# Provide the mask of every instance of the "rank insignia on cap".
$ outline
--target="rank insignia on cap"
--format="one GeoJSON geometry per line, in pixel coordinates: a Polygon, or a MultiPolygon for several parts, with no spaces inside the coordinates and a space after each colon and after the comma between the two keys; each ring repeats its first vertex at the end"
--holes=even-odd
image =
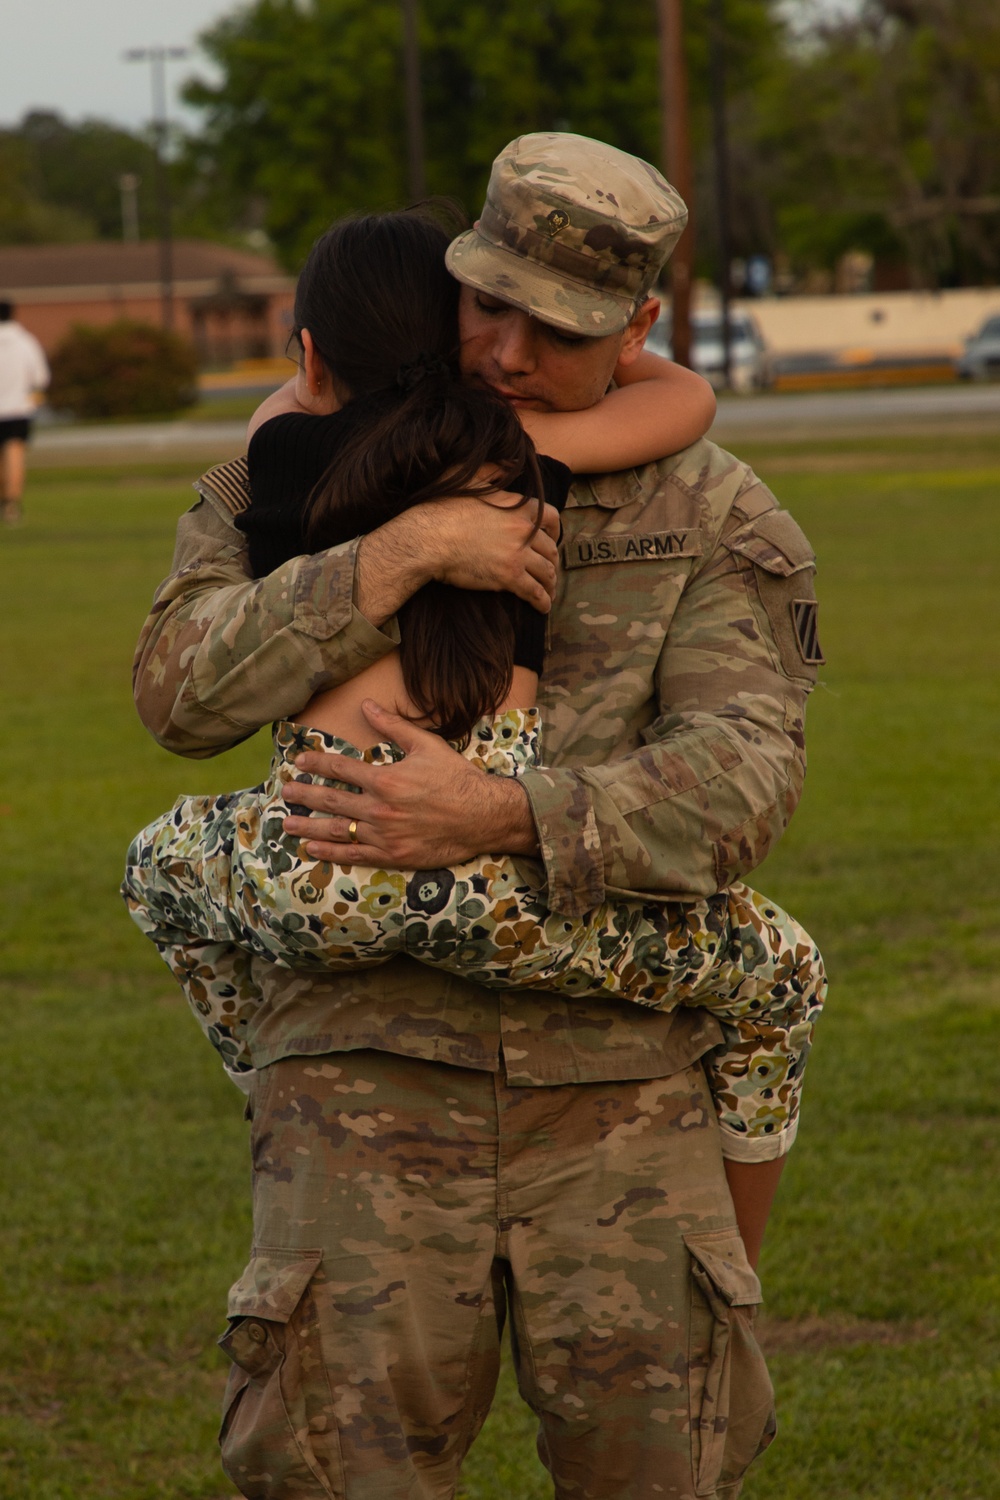
{"type": "Polygon", "coordinates": [[[569,225],[570,221],[569,215],[563,209],[553,209],[546,217],[546,221],[549,226],[549,233],[554,236],[569,225]]]}

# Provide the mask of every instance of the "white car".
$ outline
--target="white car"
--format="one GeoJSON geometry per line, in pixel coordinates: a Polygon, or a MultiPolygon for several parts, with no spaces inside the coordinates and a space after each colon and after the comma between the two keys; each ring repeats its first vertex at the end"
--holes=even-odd
{"type": "Polygon", "coordinates": [[[966,340],[966,348],[957,363],[957,372],[960,379],[987,380],[1000,377],[1000,316],[991,316],[984,323],[977,333],[966,340]]]}
{"type": "MultiPolygon", "coordinates": [[[[733,389],[741,393],[765,388],[773,382],[766,344],[755,319],[748,313],[731,311],[729,320],[730,336],[730,374],[733,389]]],[[[691,316],[692,366],[718,389],[723,383],[722,312],[696,312],[691,316]]],[[[652,352],[672,357],[670,314],[664,310],[648,337],[646,345],[652,352]]]]}

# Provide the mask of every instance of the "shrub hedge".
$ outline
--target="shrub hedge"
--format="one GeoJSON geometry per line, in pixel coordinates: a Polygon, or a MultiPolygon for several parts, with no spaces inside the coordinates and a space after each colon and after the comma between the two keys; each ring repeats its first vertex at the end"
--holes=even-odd
{"type": "Polygon", "coordinates": [[[193,404],[197,395],[197,358],[194,348],[179,335],[146,323],[123,319],[106,326],[75,325],[51,356],[52,379],[47,400],[53,408],[70,412],[83,419],[168,414],[193,404]]]}

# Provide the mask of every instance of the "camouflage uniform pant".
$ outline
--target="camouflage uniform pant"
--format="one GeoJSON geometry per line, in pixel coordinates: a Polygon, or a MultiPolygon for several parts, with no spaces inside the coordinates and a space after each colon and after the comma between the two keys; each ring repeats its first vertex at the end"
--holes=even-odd
{"type": "MultiPolygon", "coordinates": [[[[275,727],[275,754],[269,779],[262,787],[225,796],[184,798],[138,835],[129,852],[123,892],[132,915],[166,960],[230,1071],[237,1076],[251,1067],[243,1036],[257,1000],[247,955],[255,953],[292,968],[352,968],[383,963],[400,952],[480,984],[537,987],[667,1009],[683,1003],[711,1010],[723,1023],[727,1045],[713,1058],[712,1087],[731,1152],[745,1160],[782,1154],[794,1141],[805,1062],[826,986],[822,960],[809,934],[777,905],[741,884],[698,903],[670,903],[610,899],[576,922],[548,908],[543,889],[527,867],[510,858],[483,856],[450,869],[407,872],[335,865],[302,857],[300,841],[283,833],[284,790],[296,775],[293,754],[308,747],[359,757],[356,747],[319,731],[283,722],[275,727]]],[[[488,771],[516,775],[537,761],[537,710],[508,712],[482,724],[466,753],[488,771]]],[[[390,761],[402,755],[396,746],[382,744],[364,753],[367,760],[390,761]]]]}
{"type": "Polygon", "coordinates": [[[221,1435],[224,1469],[245,1496],[262,1500],[451,1500],[462,1461],[493,1400],[504,1317],[509,1317],[520,1392],[539,1418],[539,1453],[554,1479],[556,1500],[734,1500],[743,1471],[774,1434],[771,1387],[752,1329],[761,1290],[736,1228],[704,1073],[698,1064],[664,1079],[512,1089],[501,1076],[376,1051],[286,1058],[259,1071],[253,1086],[254,1247],[248,1267],[229,1295],[229,1330],[220,1342],[232,1360],[221,1435]]]}

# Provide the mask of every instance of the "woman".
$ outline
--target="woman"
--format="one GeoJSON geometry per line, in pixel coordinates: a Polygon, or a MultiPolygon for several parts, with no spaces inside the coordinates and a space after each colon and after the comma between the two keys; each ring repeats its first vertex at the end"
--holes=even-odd
{"type": "MultiPolygon", "coordinates": [[[[443,735],[490,773],[516,775],[538,762],[539,715],[533,706],[544,653],[544,618],[518,599],[429,583],[399,612],[400,647],[347,682],[316,695],[294,720],[275,725],[275,756],[267,783],[251,791],[215,798],[185,798],[138,836],[130,851],[124,891],[131,913],[168,962],[237,1083],[252,1071],[242,1038],[257,998],[249,959],[254,953],[293,967],[347,968],[386,962],[400,952],[485,985],[555,988],[665,1008],[681,1003],[705,1006],[730,1022],[730,1048],[714,1064],[716,1104],[724,1127],[744,1136],[794,1134],[802,1066],[826,981],[812,941],[784,912],[743,887],[691,904],[610,900],[576,923],[548,909],[535,870],[511,859],[484,856],[449,870],[407,872],[341,867],[306,859],[282,827],[296,752],[313,747],[374,761],[399,759],[398,746],[371,743],[360,705],[369,696],[443,735]]],[[[698,377],[645,355],[619,367],[620,388],[586,412],[517,415],[493,393],[464,387],[458,378],[457,287],[444,268],[445,231],[412,213],[343,222],[318,241],[300,278],[295,308],[303,359],[294,402],[281,393],[261,411],[248,454],[253,504],[243,520],[255,575],[376,528],[410,506],[476,494],[486,503],[565,504],[571,469],[584,472],[640,463],[690,444],[708,425],[715,405],[698,377]]]]}

